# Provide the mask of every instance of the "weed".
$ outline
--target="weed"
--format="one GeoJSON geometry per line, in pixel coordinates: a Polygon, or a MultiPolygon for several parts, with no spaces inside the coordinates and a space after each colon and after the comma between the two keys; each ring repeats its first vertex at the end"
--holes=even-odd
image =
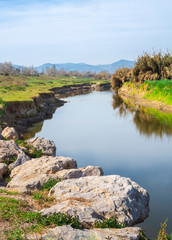
{"type": "Polygon", "coordinates": [[[45,190],[50,191],[51,188],[57,184],[57,183],[62,181],[62,179],[54,179],[50,178],[41,188],[41,190],[45,190]]]}
{"type": "Polygon", "coordinates": [[[146,236],[144,231],[142,230],[140,230],[140,236],[139,240],[148,240],[148,238],[146,236]]]}
{"type": "Polygon", "coordinates": [[[22,235],[26,232],[32,231],[37,231],[44,227],[52,227],[66,225],[70,225],[74,228],[82,229],[82,226],[77,217],[72,217],[68,215],[59,213],[56,213],[50,216],[43,216],[38,212],[34,212],[30,211],[30,208],[28,204],[24,201],[20,201],[12,198],[4,197],[0,197],[0,220],[1,222],[8,221],[13,229],[5,231],[5,233],[8,239],[22,239],[22,235]]]}
{"type": "Polygon", "coordinates": [[[127,226],[124,224],[120,224],[118,221],[117,217],[112,217],[109,219],[107,219],[96,221],[94,225],[95,228],[123,228],[127,226]]]}

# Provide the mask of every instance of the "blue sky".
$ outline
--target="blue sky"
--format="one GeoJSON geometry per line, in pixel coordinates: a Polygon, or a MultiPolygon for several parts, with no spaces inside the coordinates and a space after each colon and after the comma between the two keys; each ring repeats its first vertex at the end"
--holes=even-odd
{"type": "Polygon", "coordinates": [[[93,64],[98,64],[111,63],[121,59],[135,60],[144,51],[160,50],[164,51],[172,49],[172,1],[168,0],[144,0],[140,1],[136,0],[70,0],[32,0],[28,1],[20,0],[0,0],[0,62],[11,61],[16,64],[25,65],[39,65],[48,62],[54,63],[77,62],[83,62],[93,64]]]}

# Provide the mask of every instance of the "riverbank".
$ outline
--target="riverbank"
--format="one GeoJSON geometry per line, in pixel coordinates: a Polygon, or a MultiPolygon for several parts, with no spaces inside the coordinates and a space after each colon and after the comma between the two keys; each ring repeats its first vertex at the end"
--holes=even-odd
{"type": "MultiPolygon", "coordinates": [[[[73,84],[70,85],[71,80],[67,79],[69,80],[65,83],[65,85],[63,81],[64,86],[59,86],[48,89],[45,90],[45,85],[43,89],[36,89],[42,91],[46,91],[44,92],[40,92],[35,95],[37,95],[25,101],[25,98],[15,101],[10,100],[5,102],[4,107],[2,111],[3,112],[2,119],[2,129],[8,126],[15,127],[16,131],[18,132],[19,136],[29,127],[33,124],[40,122],[46,119],[50,119],[55,111],[57,107],[63,106],[65,103],[65,101],[59,99],[62,98],[72,96],[80,94],[85,94],[95,90],[99,91],[106,90],[110,90],[110,83],[107,81],[95,81],[88,79],[84,81],[83,79],[78,80],[73,80],[73,84]],[[86,83],[81,83],[82,81],[86,83]]],[[[20,90],[14,94],[22,95],[21,94],[20,90]]],[[[36,93],[31,91],[32,95],[36,93]]],[[[28,98],[26,91],[26,98],[28,98]]],[[[56,83],[57,86],[60,83],[56,83]]],[[[10,95],[10,91],[8,94],[10,95]]],[[[7,98],[3,98],[3,100],[7,98]]]]}
{"type": "MultiPolygon", "coordinates": [[[[156,87],[149,89],[149,87],[148,83],[145,83],[141,85],[136,83],[129,82],[125,82],[122,87],[118,89],[118,93],[121,97],[126,99],[134,106],[140,105],[141,106],[154,108],[161,111],[165,113],[172,113],[172,105],[165,103],[167,102],[167,98],[163,96],[160,98],[161,97],[157,94],[152,94],[153,90],[156,91],[156,87]]],[[[166,86],[165,84],[164,89],[166,86]]],[[[166,90],[168,91],[167,87],[166,90]]]]}

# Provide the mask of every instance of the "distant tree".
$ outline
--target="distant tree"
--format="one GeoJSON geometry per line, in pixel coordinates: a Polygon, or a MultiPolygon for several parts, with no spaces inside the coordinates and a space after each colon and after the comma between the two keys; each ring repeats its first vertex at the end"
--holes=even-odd
{"type": "Polygon", "coordinates": [[[111,78],[111,76],[108,72],[104,71],[101,72],[97,74],[96,73],[94,77],[95,79],[96,80],[106,80],[111,78]]]}
{"type": "Polygon", "coordinates": [[[0,74],[5,75],[10,75],[14,74],[15,70],[15,69],[12,64],[11,62],[3,62],[5,63],[1,63],[0,66],[0,74]]]}

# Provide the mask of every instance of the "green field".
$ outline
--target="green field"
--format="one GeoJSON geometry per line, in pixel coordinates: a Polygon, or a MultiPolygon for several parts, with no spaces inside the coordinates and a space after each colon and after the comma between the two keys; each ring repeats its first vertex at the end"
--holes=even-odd
{"type": "Polygon", "coordinates": [[[21,76],[23,75],[17,76],[6,76],[0,75],[0,97],[4,102],[13,101],[32,101],[32,98],[36,96],[40,93],[43,93],[50,92],[49,88],[50,89],[56,87],[61,87],[67,85],[75,84],[90,83],[103,83],[108,82],[110,81],[100,80],[96,80],[89,78],[82,78],[62,77],[58,76],[54,77],[50,77],[45,75],[39,76],[21,76]]]}

